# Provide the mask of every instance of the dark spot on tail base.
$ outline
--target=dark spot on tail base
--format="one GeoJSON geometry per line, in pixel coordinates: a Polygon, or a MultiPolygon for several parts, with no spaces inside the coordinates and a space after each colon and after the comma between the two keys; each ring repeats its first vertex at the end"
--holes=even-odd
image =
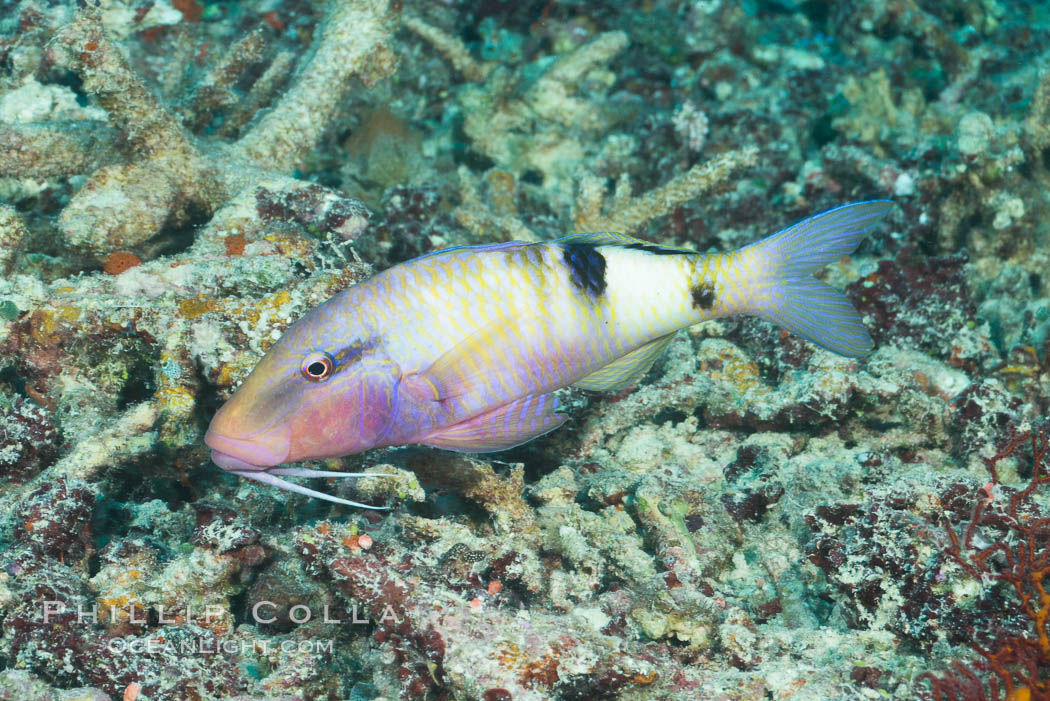
{"type": "Polygon", "coordinates": [[[570,272],[570,276],[573,283],[578,289],[596,297],[602,295],[606,288],[606,261],[602,254],[593,246],[588,244],[568,244],[564,246],[563,259],[570,272]]]}
{"type": "Polygon", "coordinates": [[[706,311],[712,308],[716,300],[714,286],[707,282],[703,282],[693,286],[690,290],[692,304],[692,308],[706,311]]]}

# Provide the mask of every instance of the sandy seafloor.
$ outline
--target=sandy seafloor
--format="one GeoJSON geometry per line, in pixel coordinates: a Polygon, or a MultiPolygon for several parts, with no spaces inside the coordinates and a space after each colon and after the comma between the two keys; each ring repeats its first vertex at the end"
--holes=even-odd
{"type": "Polygon", "coordinates": [[[645,2],[392,0],[205,2],[198,0],[0,0],[0,699],[712,699],[1049,699],[1048,492],[1042,480],[1050,380],[1050,8],[1034,0],[650,0],[645,2]],[[857,250],[820,273],[854,302],[878,345],[868,358],[842,359],[754,318],[710,320],[682,333],[636,388],[611,395],[563,390],[568,424],[510,452],[473,457],[427,449],[385,449],[309,467],[396,473],[396,479],[309,480],[310,486],[391,509],[363,512],[243,481],[212,466],[202,439],[208,420],[290,322],[337,291],[393,264],[442,247],[610,230],[699,251],[729,250],[838,203],[889,198],[894,208],[857,250]]]}

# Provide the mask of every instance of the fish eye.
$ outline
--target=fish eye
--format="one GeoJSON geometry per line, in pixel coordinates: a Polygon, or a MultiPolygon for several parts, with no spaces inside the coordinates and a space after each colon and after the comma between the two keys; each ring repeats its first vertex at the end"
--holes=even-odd
{"type": "Polygon", "coordinates": [[[316,356],[305,359],[301,367],[301,373],[304,378],[313,382],[321,381],[328,378],[332,373],[334,369],[334,363],[331,357],[326,354],[322,355],[316,356]]]}

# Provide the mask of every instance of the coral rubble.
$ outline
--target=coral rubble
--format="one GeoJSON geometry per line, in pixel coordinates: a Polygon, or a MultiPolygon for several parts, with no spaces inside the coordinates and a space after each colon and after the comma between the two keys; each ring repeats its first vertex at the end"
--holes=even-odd
{"type": "Polygon", "coordinates": [[[316,3],[95,0],[8,0],[0,2],[0,691],[2,699],[634,699],[1047,698],[1050,687],[1046,414],[1050,408],[1050,89],[1050,14],[1038,3],[902,0],[843,2],[660,0],[645,3],[374,0],[316,3]],[[608,394],[560,390],[569,422],[558,431],[502,454],[473,456],[409,447],[314,463],[370,476],[325,488],[387,509],[358,512],[236,479],[212,466],[201,438],[208,419],[291,322],[335,293],[388,266],[440,248],[607,229],[702,251],[739,247],[816,211],[859,199],[892,199],[893,212],[859,249],[820,273],[858,308],[878,347],[868,358],[842,359],[754,318],[711,320],[680,334],[636,387],[608,394]]]}

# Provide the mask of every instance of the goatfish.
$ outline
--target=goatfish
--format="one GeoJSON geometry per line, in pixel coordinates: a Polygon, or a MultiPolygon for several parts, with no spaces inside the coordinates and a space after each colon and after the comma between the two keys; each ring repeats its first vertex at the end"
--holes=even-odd
{"type": "Polygon", "coordinates": [[[861,357],[873,350],[873,341],[846,295],[813,277],[816,271],[854,251],[864,235],[892,206],[888,200],[842,205],[732,252],[712,254],[662,246],[617,233],[581,233],[542,243],[513,242],[449,248],[398,264],[336,294],[291,325],[213,418],[205,437],[213,461],[224,470],[276,487],[349,506],[373,508],[289,482],[281,477],[360,477],[364,474],[286,467],[285,463],[350,455],[376,448],[418,444],[465,452],[502,451],[539,437],[565,423],[553,392],[569,386],[595,391],[622,390],[639,381],[679,330],[703,321],[733,315],[756,315],[841,356],[861,357]]]}

